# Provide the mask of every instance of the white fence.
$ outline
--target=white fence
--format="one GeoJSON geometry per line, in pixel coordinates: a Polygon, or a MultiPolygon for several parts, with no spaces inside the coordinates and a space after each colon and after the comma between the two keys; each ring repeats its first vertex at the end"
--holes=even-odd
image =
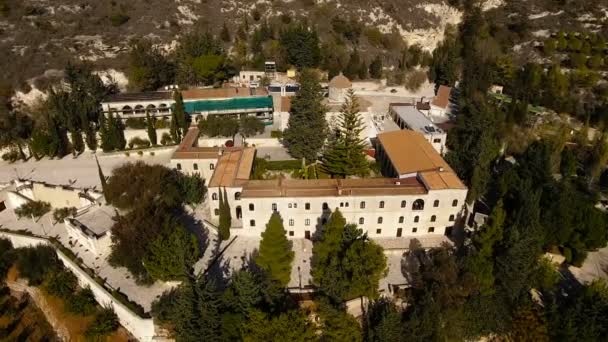
{"type": "Polygon", "coordinates": [[[76,276],[81,287],[89,286],[92,291],[97,302],[102,306],[111,306],[114,310],[122,326],[130,332],[134,337],[143,342],[148,341],[157,341],[160,339],[156,337],[153,319],[140,317],[115,298],[102,286],[92,278],[65,254],[53,246],[47,239],[4,232],[0,232],[0,237],[5,238],[10,240],[15,248],[34,246],[46,244],[52,246],[55,250],[59,258],[65,266],[68,269],[76,276]]]}

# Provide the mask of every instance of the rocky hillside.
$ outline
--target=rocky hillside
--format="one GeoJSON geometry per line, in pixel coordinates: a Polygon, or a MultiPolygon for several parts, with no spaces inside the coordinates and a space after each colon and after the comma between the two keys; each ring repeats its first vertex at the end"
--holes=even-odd
{"type": "MultiPolygon", "coordinates": [[[[357,22],[364,28],[374,27],[383,33],[393,33],[401,36],[410,44],[420,44],[425,50],[432,50],[441,39],[446,25],[459,23],[462,13],[447,4],[446,0],[230,0],[113,0],[103,1],[81,0],[0,0],[0,63],[6,81],[22,89],[26,80],[42,75],[53,76],[53,69],[61,69],[68,60],[79,59],[94,62],[99,69],[123,69],[125,65],[124,53],[128,51],[131,38],[148,37],[168,50],[175,47],[180,35],[190,30],[200,28],[218,33],[224,24],[234,33],[246,20],[251,30],[265,20],[281,20],[285,23],[296,20],[304,20],[317,27],[322,40],[331,33],[331,20],[336,17],[357,22]]],[[[487,7],[493,7],[502,4],[500,0],[487,0],[487,7]]],[[[121,82],[120,73],[115,75],[121,82]]]]}

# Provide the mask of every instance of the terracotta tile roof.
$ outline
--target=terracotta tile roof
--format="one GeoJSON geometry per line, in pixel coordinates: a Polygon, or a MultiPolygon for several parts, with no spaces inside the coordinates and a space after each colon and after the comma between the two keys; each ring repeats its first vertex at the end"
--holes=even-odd
{"type": "Polygon", "coordinates": [[[291,99],[292,98],[283,96],[281,99],[280,111],[283,112],[290,112],[291,108],[291,99]]]}
{"type": "Polygon", "coordinates": [[[255,156],[255,148],[246,148],[229,151],[224,151],[220,157],[216,166],[215,167],[213,175],[209,183],[209,187],[223,187],[240,186],[247,182],[249,178],[255,156]]]}
{"type": "Polygon", "coordinates": [[[222,149],[218,147],[198,147],[199,128],[195,127],[191,127],[186,135],[172,156],[172,159],[215,159],[219,158],[219,153],[222,149]]]}
{"type": "Polygon", "coordinates": [[[429,171],[420,173],[419,176],[422,182],[426,185],[429,190],[459,189],[466,189],[466,187],[461,181],[456,174],[452,171],[429,171]]]}
{"type": "Polygon", "coordinates": [[[329,87],[333,88],[344,89],[352,87],[352,82],[345,76],[341,73],[340,74],[331,79],[328,85],[329,87]]]}
{"type": "Polygon", "coordinates": [[[181,92],[184,100],[210,99],[217,98],[249,97],[250,96],[267,96],[268,94],[266,90],[262,88],[249,88],[242,87],[238,88],[205,88],[184,90],[181,92]]]}
{"type": "Polygon", "coordinates": [[[421,133],[409,130],[400,130],[398,131],[386,132],[378,135],[378,139],[396,171],[401,175],[420,172],[437,170],[441,168],[452,171],[447,163],[424,137],[421,133]]]}
{"type": "Polygon", "coordinates": [[[441,85],[438,90],[437,94],[432,101],[432,105],[445,109],[448,107],[451,90],[451,88],[443,85],[441,85]]]}
{"type": "Polygon", "coordinates": [[[316,180],[278,180],[249,181],[243,185],[242,197],[247,198],[282,197],[326,197],[349,196],[405,195],[410,194],[425,194],[427,191],[423,184],[415,178],[403,179],[375,178],[371,179],[338,179],[316,180]]]}

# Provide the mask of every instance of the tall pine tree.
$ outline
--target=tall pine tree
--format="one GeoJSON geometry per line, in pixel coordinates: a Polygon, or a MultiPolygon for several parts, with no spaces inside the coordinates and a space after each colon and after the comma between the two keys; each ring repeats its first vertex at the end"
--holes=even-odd
{"type": "Polygon", "coordinates": [[[288,127],[285,131],[283,141],[289,152],[292,156],[298,159],[305,158],[309,161],[316,160],[327,136],[327,123],[325,117],[326,108],[322,103],[323,97],[317,76],[313,70],[305,69],[300,76],[300,91],[292,100],[290,118],[288,123],[288,127]]]}
{"type": "MultiPolygon", "coordinates": [[[[106,118],[105,114],[102,113],[99,117],[99,131],[101,143],[101,147],[104,152],[108,152],[113,150],[113,145],[112,135],[110,129],[110,121],[112,120],[106,118]]],[[[110,111],[110,117],[113,115],[110,111]]]]}
{"type": "Polygon", "coordinates": [[[146,118],[147,132],[151,145],[153,146],[157,145],[157,136],[156,129],[154,123],[154,122],[151,118],[148,111],[146,111],[146,118]]]}
{"type": "Polygon", "coordinates": [[[269,273],[270,276],[284,286],[289,283],[291,272],[291,264],[294,258],[294,252],[292,251],[291,244],[287,237],[280,214],[274,211],[262,235],[262,239],[260,243],[259,255],[255,259],[256,264],[269,273]]]}
{"type": "Polygon", "coordinates": [[[174,112],[176,120],[177,128],[180,133],[180,140],[177,142],[181,141],[181,137],[185,136],[187,132],[189,127],[189,123],[187,115],[185,109],[181,92],[177,91],[174,94],[174,99],[175,103],[174,108],[174,112]]]}
{"type": "Polygon", "coordinates": [[[223,240],[228,240],[230,237],[230,229],[231,223],[230,210],[228,206],[227,199],[224,195],[223,189],[218,188],[219,196],[219,228],[218,226],[219,232],[219,237],[223,240]]]}
{"type": "Polygon", "coordinates": [[[341,178],[352,175],[365,176],[369,174],[369,165],[365,155],[365,144],[361,134],[365,129],[364,124],[359,112],[359,103],[352,89],[349,89],[345,103],[342,106],[338,121],[338,125],[334,137],[328,141],[328,145],[323,155],[322,160],[324,169],[331,175],[341,178]]]}

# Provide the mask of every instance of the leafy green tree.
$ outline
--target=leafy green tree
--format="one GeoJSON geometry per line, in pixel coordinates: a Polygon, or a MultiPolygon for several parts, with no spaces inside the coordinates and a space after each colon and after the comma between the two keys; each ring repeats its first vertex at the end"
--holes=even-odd
{"type": "Polygon", "coordinates": [[[20,218],[27,217],[34,217],[38,219],[50,211],[51,207],[50,203],[42,201],[29,201],[14,210],[15,214],[20,218]]]}
{"type": "Polygon", "coordinates": [[[343,301],[362,296],[373,298],[377,297],[377,293],[379,280],[383,277],[386,271],[387,264],[382,248],[370,240],[362,231],[352,224],[347,224],[340,211],[336,209],[325,226],[319,240],[314,244],[311,265],[311,272],[314,284],[318,286],[320,290],[335,302],[339,303],[343,301]]]}
{"type": "Polygon", "coordinates": [[[365,151],[365,140],[360,137],[365,128],[360,112],[358,100],[352,89],[349,89],[345,103],[342,106],[334,138],[330,138],[322,157],[323,166],[327,172],[333,176],[341,178],[354,175],[365,176],[369,174],[369,163],[366,158],[365,151]]]}
{"type": "Polygon", "coordinates": [[[150,116],[148,111],[146,111],[146,124],[148,137],[150,142],[152,146],[156,146],[157,144],[157,134],[153,119],[150,116]]]}
{"type": "Polygon", "coordinates": [[[291,264],[294,258],[294,253],[292,250],[291,243],[287,238],[281,217],[278,212],[273,212],[267,225],[265,230],[262,234],[262,239],[260,243],[259,255],[255,259],[256,264],[261,268],[268,272],[270,276],[284,286],[288,285],[291,274],[291,264]]]}
{"type": "Polygon", "coordinates": [[[494,283],[494,258],[495,249],[502,239],[503,235],[503,227],[505,218],[505,214],[501,200],[500,200],[493,210],[487,222],[473,238],[473,244],[477,250],[467,259],[467,269],[474,275],[479,287],[480,292],[485,295],[492,294],[495,288],[494,283]]]}
{"type": "Polygon", "coordinates": [[[379,299],[369,303],[368,307],[364,314],[363,324],[364,323],[363,329],[366,341],[380,342],[381,341],[399,341],[402,337],[401,318],[401,314],[394,303],[386,299],[379,299]]]}
{"type": "Polygon", "coordinates": [[[314,326],[308,320],[304,314],[298,310],[292,310],[275,317],[270,317],[262,312],[258,311],[252,311],[248,316],[247,322],[243,328],[243,341],[248,342],[260,341],[277,342],[281,341],[310,342],[318,340],[314,326]]]}
{"type": "Polygon", "coordinates": [[[257,134],[260,134],[264,132],[265,127],[264,123],[255,117],[249,116],[241,116],[239,123],[239,132],[244,138],[248,138],[257,134]]]}
{"type": "Polygon", "coordinates": [[[71,271],[65,270],[61,270],[50,275],[44,287],[47,292],[51,294],[65,299],[73,295],[78,286],[78,282],[77,278],[73,275],[71,271]]]}
{"type": "Polygon", "coordinates": [[[58,208],[53,211],[53,220],[56,222],[63,222],[64,218],[72,217],[76,216],[77,211],[77,207],[64,207],[62,208],[58,208]]]}
{"type": "Polygon", "coordinates": [[[154,91],[166,85],[174,83],[175,73],[175,65],[165,57],[158,47],[153,45],[152,42],[146,39],[132,41],[128,59],[129,65],[127,73],[130,88],[136,91],[154,91]]]}
{"type": "Polygon", "coordinates": [[[300,74],[300,90],[296,96],[292,98],[291,107],[291,111],[287,129],[285,130],[283,142],[292,156],[298,159],[305,158],[309,161],[316,160],[327,136],[327,123],[325,117],[326,110],[322,103],[323,98],[316,74],[312,70],[306,69],[300,74]]]}
{"type": "Polygon", "coordinates": [[[194,205],[202,203],[207,189],[206,189],[204,180],[202,179],[200,175],[196,174],[191,176],[187,175],[182,176],[179,181],[182,195],[183,194],[185,203],[190,205],[194,205]]]}
{"type": "Polygon", "coordinates": [[[90,339],[96,340],[97,339],[101,339],[107,336],[119,328],[119,321],[117,316],[112,307],[108,307],[102,309],[96,314],[94,319],[85,332],[85,336],[90,339]]]}
{"type": "Polygon", "coordinates": [[[288,63],[299,68],[306,68],[315,67],[319,65],[321,57],[321,53],[319,45],[319,39],[316,31],[303,25],[293,25],[281,33],[280,38],[281,45],[286,53],[286,58],[288,63]]]}
{"type": "Polygon", "coordinates": [[[185,279],[190,273],[193,265],[200,256],[197,239],[193,234],[185,230],[183,226],[174,219],[167,219],[163,228],[163,233],[151,241],[146,254],[143,259],[144,266],[151,277],[164,281],[185,279]]]}
{"type": "Polygon", "coordinates": [[[369,67],[369,74],[371,78],[377,79],[381,79],[382,77],[383,65],[381,57],[378,54],[370,64],[369,67]]]}
{"type": "Polygon", "coordinates": [[[321,303],[319,310],[319,315],[321,323],[322,339],[326,341],[347,342],[363,341],[362,331],[358,321],[352,316],[344,311],[335,308],[329,304],[325,303],[321,303]]]}
{"type": "Polygon", "coordinates": [[[65,307],[68,312],[75,314],[84,316],[93,314],[95,312],[97,304],[94,295],[92,291],[88,286],[67,297],[65,303],[65,307]]]}
{"type": "Polygon", "coordinates": [[[175,53],[176,59],[176,81],[180,84],[213,84],[226,79],[231,76],[228,63],[223,50],[221,42],[208,32],[203,33],[195,31],[182,37],[180,44],[175,53]]]}
{"type": "Polygon", "coordinates": [[[218,227],[220,238],[223,240],[228,240],[230,237],[231,219],[231,215],[229,206],[227,202],[228,200],[221,188],[218,188],[219,196],[219,227],[218,227]]]}
{"type": "Polygon", "coordinates": [[[49,275],[59,271],[61,268],[61,264],[54,249],[52,247],[45,245],[39,245],[35,247],[30,247],[20,248],[16,250],[16,265],[21,277],[28,279],[28,284],[31,286],[39,286],[45,279],[49,275]]]}

